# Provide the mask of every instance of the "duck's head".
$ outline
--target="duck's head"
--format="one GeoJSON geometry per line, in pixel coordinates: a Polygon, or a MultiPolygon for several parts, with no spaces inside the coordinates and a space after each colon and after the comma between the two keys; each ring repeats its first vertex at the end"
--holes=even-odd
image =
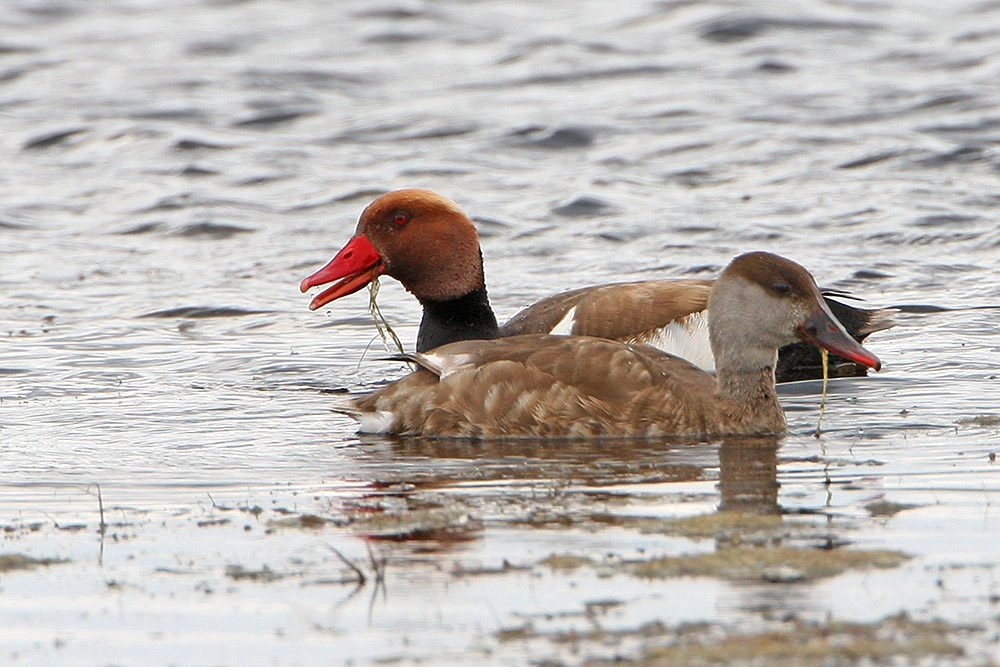
{"type": "Polygon", "coordinates": [[[722,354],[756,363],[765,357],[774,358],[774,352],[781,346],[800,340],[808,341],[831,352],[877,370],[882,366],[879,359],[853,339],[830,311],[814,279],[806,269],[790,260],[768,252],[751,252],[737,257],[729,264],[713,287],[709,299],[709,315],[712,344],[717,356],[722,354]]]}
{"type": "Polygon", "coordinates": [[[482,259],[476,229],[464,212],[451,200],[431,191],[422,189],[404,189],[387,193],[372,201],[362,213],[354,235],[328,264],[301,282],[300,289],[305,292],[312,287],[337,281],[314,298],[309,306],[312,311],[334,300],[359,290],[380,275],[386,274],[400,281],[406,289],[421,299],[440,301],[457,298],[484,286],[482,259]]]}

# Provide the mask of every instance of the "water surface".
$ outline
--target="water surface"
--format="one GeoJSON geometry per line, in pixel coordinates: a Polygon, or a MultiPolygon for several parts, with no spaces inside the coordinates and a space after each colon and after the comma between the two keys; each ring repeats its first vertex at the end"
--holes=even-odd
{"type": "MultiPolygon", "coordinates": [[[[5,156],[0,207],[0,510],[5,552],[71,562],[0,574],[0,652],[14,664],[215,664],[403,661],[514,664],[640,658],[691,622],[708,622],[721,637],[830,620],[882,624],[901,613],[915,622],[946,621],[948,641],[964,649],[941,660],[978,665],[998,658],[1000,375],[997,202],[1000,5],[986,2],[750,2],[404,3],[192,0],[174,3],[117,0],[103,3],[18,2],[0,16],[0,145],[5,156]],[[911,305],[869,343],[886,367],[873,378],[833,381],[818,439],[818,382],[782,388],[791,433],[771,444],[639,442],[494,445],[359,440],[349,420],[328,412],[331,396],[376,386],[403,370],[383,362],[363,294],[311,314],[296,285],[346,242],[365,203],[388,188],[432,188],[457,200],[480,227],[491,300],[501,319],[552,292],[600,282],[668,276],[713,277],[737,252],[774,250],[807,265],[823,285],[851,291],[872,306],[911,305]],[[731,580],[717,575],[638,579],[620,563],[721,549],[732,536],[693,538],[639,529],[638,518],[670,519],[729,510],[740,503],[795,524],[790,544],[851,550],[898,550],[912,557],[902,565],[804,581],[731,580]],[[542,563],[552,555],[586,558],[591,564],[567,570],[542,563]],[[357,588],[331,546],[369,574],[357,588]],[[885,514],[868,509],[882,502],[909,507],[885,514]]],[[[418,306],[397,284],[382,282],[381,308],[408,346],[415,340],[418,306]]]]}

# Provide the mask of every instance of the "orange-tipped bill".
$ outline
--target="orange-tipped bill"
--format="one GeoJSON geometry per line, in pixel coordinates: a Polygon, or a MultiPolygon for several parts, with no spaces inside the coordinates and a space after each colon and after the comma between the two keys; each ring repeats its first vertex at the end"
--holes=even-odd
{"type": "Polygon", "coordinates": [[[862,346],[847,333],[843,326],[831,313],[825,303],[820,301],[821,308],[808,317],[797,329],[798,336],[833,353],[841,356],[878,371],[881,367],[881,362],[877,357],[862,346]]]}
{"type": "Polygon", "coordinates": [[[364,235],[356,235],[348,242],[327,265],[300,282],[300,289],[303,293],[312,287],[335,281],[339,281],[316,296],[309,305],[310,310],[315,310],[334,300],[355,292],[371,282],[385,271],[385,265],[379,253],[364,235]]]}

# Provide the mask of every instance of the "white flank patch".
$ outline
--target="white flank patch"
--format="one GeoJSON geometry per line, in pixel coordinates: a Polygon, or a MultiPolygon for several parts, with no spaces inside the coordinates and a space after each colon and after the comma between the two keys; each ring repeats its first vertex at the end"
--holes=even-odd
{"type": "Polygon", "coordinates": [[[559,323],[558,323],[548,332],[552,335],[571,335],[574,323],[577,307],[573,306],[566,314],[559,323]]]}
{"type": "Polygon", "coordinates": [[[360,433],[383,434],[391,431],[395,422],[395,418],[392,412],[388,411],[376,411],[372,412],[363,412],[352,415],[358,422],[358,430],[360,433]]]}
{"type": "Polygon", "coordinates": [[[680,357],[705,370],[711,372],[715,372],[715,361],[711,349],[709,335],[707,310],[703,310],[689,315],[662,328],[653,336],[644,342],[676,356],[680,357]]]}

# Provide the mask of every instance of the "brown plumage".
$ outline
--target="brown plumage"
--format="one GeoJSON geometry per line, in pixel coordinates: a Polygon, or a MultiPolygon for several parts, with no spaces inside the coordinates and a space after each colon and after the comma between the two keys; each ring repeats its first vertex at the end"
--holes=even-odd
{"type": "Polygon", "coordinates": [[[544,299],[522,310],[501,327],[501,335],[508,336],[530,333],[549,333],[563,321],[569,311],[575,308],[573,321],[566,334],[585,335],[630,342],[645,342],[667,323],[678,320],[706,309],[712,281],[697,279],[674,279],[623,283],[587,287],[565,292],[544,299]]]}
{"type": "Polygon", "coordinates": [[[807,340],[876,369],[880,361],[852,339],[831,314],[811,276],[800,265],[770,253],[750,253],[734,259],[711,289],[708,308],[712,347],[717,365],[717,377],[656,348],[588,337],[527,335],[495,340],[458,342],[408,357],[422,366],[416,372],[341,409],[359,420],[362,430],[407,435],[483,438],[773,434],[785,431],[784,417],[774,389],[774,370],[778,347],[794,340],[807,340]]]}
{"type": "Polygon", "coordinates": [[[675,433],[706,433],[719,418],[719,410],[709,399],[716,388],[712,377],[685,361],[645,345],[625,345],[604,339],[533,334],[489,341],[466,341],[452,344],[418,357],[425,367],[353,404],[357,412],[392,412],[397,420],[389,431],[399,434],[491,438],[518,436],[544,437],[647,436],[675,433]],[[438,354],[467,360],[460,369],[434,367],[438,354]]]}

